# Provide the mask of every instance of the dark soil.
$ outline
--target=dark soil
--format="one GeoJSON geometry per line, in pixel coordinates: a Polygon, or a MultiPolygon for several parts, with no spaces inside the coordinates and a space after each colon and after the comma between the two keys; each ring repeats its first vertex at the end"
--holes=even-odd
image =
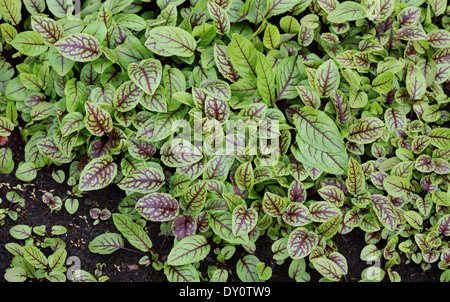
{"type": "MultiPolygon", "coordinates": [[[[24,243],[15,239],[10,235],[9,230],[13,225],[24,224],[31,226],[46,225],[48,230],[55,225],[61,225],[67,228],[67,233],[58,237],[64,240],[69,257],[74,255],[80,259],[80,268],[94,274],[97,263],[106,263],[103,274],[109,277],[108,282],[168,282],[163,270],[157,271],[151,266],[146,267],[137,263],[143,255],[122,249],[109,255],[102,255],[91,253],[88,248],[89,243],[97,236],[106,232],[118,232],[111,219],[95,224],[88,212],[94,207],[109,209],[113,213],[118,212],[118,206],[125,195],[117,186],[111,185],[104,189],[91,192],[79,198],[80,204],[78,211],[72,215],[63,208],[59,211],[51,212],[47,205],[42,202],[42,193],[51,192],[65,201],[71,189],[66,183],[60,184],[54,181],[51,175],[54,169],[62,169],[67,171],[68,167],[64,166],[58,167],[53,165],[39,171],[37,178],[30,183],[21,182],[14,176],[14,172],[9,175],[0,175],[0,195],[3,199],[2,208],[8,206],[5,196],[8,191],[14,190],[26,200],[25,206],[20,213],[17,221],[13,221],[8,217],[0,228],[0,281],[5,282],[3,276],[13,257],[4,247],[5,243],[13,242],[24,243]]],[[[339,251],[347,258],[349,273],[342,278],[342,282],[356,282],[360,280],[362,270],[372,265],[361,260],[360,255],[362,248],[366,245],[364,239],[364,232],[359,229],[355,229],[349,233],[344,235],[337,234],[333,239],[339,251]]],[[[434,264],[431,269],[423,271],[420,266],[413,263],[405,264],[405,257],[400,265],[396,265],[392,268],[400,274],[402,282],[438,282],[442,271],[434,264]]],[[[149,222],[146,229],[153,243],[153,252],[158,254],[161,260],[167,257],[173,245],[173,238],[162,235],[159,224],[149,222]]],[[[272,257],[271,246],[272,240],[266,236],[262,236],[257,242],[256,254],[259,259],[268,263],[272,257]]],[[[273,274],[270,282],[295,282],[288,275],[289,260],[282,265],[272,264],[273,274]]],[[[17,130],[9,138],[8,145],[13,151],[15,164],[21,161],[23,152],[24,144],[17,130]]],[[[220,265],[212,253],[206,258],[202,273],[206,275],[207,265],[220,265]]],[[[238,249],[233,258],[227,261],[229,267],[234,268],[241,254],[238,249]]],[[[306,269],[311,275],[311,282],[318,282],[321,277],[314,269],[306,269]]],[[[240,282],[235,273],[229,276],[229,282],[240,282]]],[[[134,249],[127,242],[126,248],[134,249]]],[[[380,249],[385,246],[380,242],[380,249]]],[[[388,280],[387,275],[383,281],[388,280]]]]}

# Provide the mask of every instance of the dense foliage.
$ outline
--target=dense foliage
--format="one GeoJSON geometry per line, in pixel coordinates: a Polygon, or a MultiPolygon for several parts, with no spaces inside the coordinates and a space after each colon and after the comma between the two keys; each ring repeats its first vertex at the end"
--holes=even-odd
{"type": "MultiPolygon", "coordinates": [[[[63,202],[48,194],[43,198],[53,211],[77,212],[79,196],[117,184],[127,195],[111,216],[117,229],[96,237],[89,246],[91,253],[110,254],[128,244],[146,254],[139,263],[153,269],[163,269],[169,281],[226,281],[230,273],[236,273],[241,281],[260,281],[272,278],[272,264],[289,263],[289,276],[298,281],[309,281],[308,269],[315,269],[328,281],[339,281],[348,271],[347,259],[337,250],[332,237],[360,228],[366,235],[361,261],[383,260],[384,266],[373,266],[362,272],[361,281],[400,280],[395,268],[402,255],[426,269],[437,264],[442,270],[441,281],[450,281],[450,186],[450,144],[449,113],[444,109],[450,99],[445,92],[450,78],[450,7],[445,0],[367,0],[355,1],[319,0],[165,0],[150,1],[128,0],[84,1],[80,8],[64,0],[0,0],[1,23],[0,130],[3,142],[17,126],[26,144],[23,162],[14,162],[11,149],[5,145],[0,150],[0,173],[14,173],[22,181],[32,181],[44,166],[70,165],[67,181],[73,188],[73,197],[63,202]],[[146,228],[149,223],[158,223],[165,234],[174,236],[174,245],[167,259],[159,259],[146,228]],[[239,249],[245,252],[235,267],[217,265],[208,269],[208,276],[199,276],[198,267],[209,254],[223,264],[239,249]],[[255,255],[256,242],[264,235],[272,239],[273,258],[269,264],[255,255]]],[[[48,259],[32,241],[11,244],[7,248],[19,258],[5,276],[10,281],[39,276],[54,281],[64,281],[64,266],[54,259],[67,256],[63,248],[53,247],[55,253],[48,259]]],[[[76,280],[93,280],[87,272],[78,272],[76,280]]],[[[18,229],[31,233],[31,226],[19,225],[18,229]]],[[[19,231],[18,240],[30,238],[19,231]]],[[[100,208],[94,214],[100,220],[100,208]]],[[[62,179],[58,171],[53,178],[62,179]]]]}

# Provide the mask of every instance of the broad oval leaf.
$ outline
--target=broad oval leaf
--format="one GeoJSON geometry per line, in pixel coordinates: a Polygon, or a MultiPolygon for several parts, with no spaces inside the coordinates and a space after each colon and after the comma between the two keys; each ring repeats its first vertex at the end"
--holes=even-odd
{"type": "Polygon", "coordinates": [[[90,191],[99,189],[104,188],[110,184],[114,179],[117,173],[117,164],[113,162],[113,158],[109,155],[103,155],[90,161],[83,169],[80,175],[79,188],[82,191],[90,191]]]}
{"type": "Polygon", "coordinates": [[[146,252],[150,250],[152,246],[152,242],[148,235],[144,230],[142,226],[134,222],[129,216],[124,214],[115,213],[111,216],[113,216],[113,222],[116,227],[122,234],[133,246],[142,251],[146,252]]]}
{"type": "Polygon", "coordinates": [[[165,51],[172,55],[183,57],[189,57],[193,55],[197,45],[196,41],[189,32],[181,28],[172,26],[160,26],[152,29],[147,33],[152,38],[153,38],[157,45],[165,51]]]}
{"type": "Polygon", "coordinates": [[[17,50],[25,55],[30,56],[38,56],[46,51],[49,47],[44,44],[44,39],[39,33],[31,31],[23,31],[16,36],[11,42],[11,45],[17,50]]]}
{"type": "Polygon", "coordinates": [[[398,216],[394,207],[391,201],[387,197],[377,194],[373,194],[371,199],[375,213],[382,224],[388,229],[394,231],[396,228],[399,221],[398,216]]]}
{"type": "Polygon", "coordinates": [[[286,208],[286,210],[282,217],[283,217],[283,221],[292,226],[297,227],[306,225],[312,222],[311,215],[311,214],[308,208],[304,205],[300,203],[290,203],[286,208]]]}
{"type": "Polygon", "coordinates": [[[300,259],[305,257],[309,255],[316,246],[318,244],[319,240],[318,236],[313,232],[303,227],[298,227],[292,231],[289,235],[287,243],[287,247],[289,255],[294,259],[300,259]]]}
{"type": "Polygon", "coordinates": [[[258,219],[258,215],[257,211],[253,208],[247,208],[246,205],[239,205],[234,208],[232,215],[232,230],[235,236],[240,236],[244,234],[248,234],[256,225],[258,219]]]}
{"type": "Polygon", "coordinates": [[[144,166],[134,171],[129,175],[123,178],[118,184],[121,189],[126,191],[133,192],[143,193],[144,194],[153,192],[158,190],[164,185],[165,181],[165,176],[161,168],[150,166],[144,166]]]}
{"type": "Polygon", "coordinates": [[[189,142],[185,140],[181,139],[174,139],[171,141],[166,142],[160,149],[161,158],[162,162],[167,166],[172,167],[181,167],[190,165],[195,163],[201,160],[203,156],[200,150],[189,142]]]}
{"type": "Polygon", "coordinates": [[[167,264],[174,266],[181,266],[194,263],[203,260],[209,253],[210,249],[210,245],[207,240],[203,235],[194,235],[192,236],[186,237],[177,242],[170,252],[167,259],[167,264]]]}
{"type": "Polygon", "coordinates": [[[340,83],[340,74],[336,64],[330,59],[320,65],[315,74],[314,80],[315,90],[318,92],[319,96],[324,97],[329,96],[331,92],[332,92],[338,88],[340,83]]]}
{"type": "Polygon", "coordinates": [[[308,209],[311,215],[311,220],[317,222],[323,222],[332,218],[339,214],[340,214],[340,210],[334,205],[324,201],[318,201],[320,202],[315,202],[310,205],[308,209]]]}
{"type": "Polygon", "coordinates": [[[332,119],[322,111],[321,111],[310,106],[304,106],[298,110],[295,120],[295,124],[300,137],[304,141],[309,145],[322,151],[333,153],[338,153],[344,151],[345,147],[338,129],[336,125],[332,119]]]}
{"type": "Polygon", "coordinates": [[[153,95],[158,87],[161,81],[162,75],[162,66],[160,61],[155,59],[148,59],[140,61],[138,64],[133,62],[128,65],[128,74],[131,80],[148,95],[153,95]]]}
{"type": "Polygon", "coordinates": [[[95,253],[106,255],[106,254],[110,254],[124,247],[123,239],[121,235],[117,233],[104,233],[94,238],[90,243],[88,248],[90,252],[95,253]]]}
{"type": "Polygon", "coordinates": [[[335,281],[335,282],[340,280],[342,276],[342,271],[338,264],[331,260],[325,257],[318,257],[320,258],[315,258],[312,262],[315,269],[323,276],[327,279],[331,281],[335,281]]]}
{"type": "Polygon", "coordinates": [[[400,197],[405,195],[409,193],[411,185],[410,181],[406,178],[397,176],[391,176],[388,176],[383,179],[383,184],[384,188],[388,193],[390,195],[394,197],[400,197]]]}
{"type": "Polygon", "coordinates": [[[151,193],[146,195],[137,201],[135,207],[138,213],[139,213],[146,219],[151,221],[160,222],[168,221],[174,219],[178,215],[179,207],[178,201],[169,194],[165,193],[151,193]]]}
{"type": "Polygon", "coordinates": [[[54,44],[64,36],[63,28],[54,20],[50,18],[38,15],[33,15],[31,19],[31,25],[34,31],[40,34],[47,43],[54,44]]]}
{"type": "Polygon", "coordinates": [[[31,245],[29,246],[25,246],[23,249],[23,256],[25,260],[26,260],[36,268],[39,269],[46,269],[48,264],[48,260],[46,256],[36,246],[31,245]]]}
{"type": "MultiPolygon", "coordinates": [[[[85,107],[86,114],[84,120],[84,124],[87,130],[92,134],[96,136],[102,136],[106,133],[112,132],[113,126],[113,122],[112,118],[107,110],[103,109],[99,104],[94,103],[86,102],[85,107]]],[[[78,112],[72,112],[75,114],[78,112]]]]}
{"type": "Polygon", "coordinates": [[[378,139],[381,135],[385,127],[384,123],[381,119],[374,117],[364,117],[359,119],[357,123],[350,125],[349,129],[349,133],[348,140],[352,142],[363,144],[368,144],[378,139]]]}
{"type": "Polygon", "coordinates": [[[54,44],[57,50],[65,57],[74,61],[79,62],[88,62],[96,60],[101,54],[100,44],[96,37],[89,34],[83,33],[75,33],[67,36],[59,40],[54,44]]]}

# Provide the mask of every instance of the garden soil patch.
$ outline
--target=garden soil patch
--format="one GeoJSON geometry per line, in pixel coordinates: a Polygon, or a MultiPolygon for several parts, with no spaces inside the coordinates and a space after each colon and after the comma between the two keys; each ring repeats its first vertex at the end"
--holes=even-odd
{"type": "MultiPolygon", "coordinates": [[[[5,282],[3,276],[13,257],[4,247],[6,243],[13,242],[24,243],[15,239],[10,235],[9,230],[13,225],[22,224],[33,226],[46,225],[48,229],[55,225],[60,225],[67,228],[67,233],[58,237],[66,243],[68,257],[75,256],[80,259],[80,268],[94,274],[97,263],[105,263],[105,267],[102,271],[103,275],[108,276],[107,282],[168,282],[163,270],[157,271],[151,266],[141,266],[138,262],[143,255],[125,250],[120,250],[108,255],[102,255],[91,253],[88,248],[89,243],[97,236],[106,232],[117,232],[112,220],[101,221],[94,225],[94,220],[90,217],[89,212],[93,207],[106,208],[113,213],[118,212],[118,205],[125,196],[123,191],[113,184],[101,190],[90,192],[79,198],[80,205],[76,213],[71,215],[63,208],[59,211],[51,212],[47,205],[42,202],[42,195],[46,192],[52,192],[54,196],[59,196],[63,201],[68,197],[68,193],[71,189],[66,183],[60,184],[53,180],[52,173],[54,169],[63,169],[67,174],[68,166],[57,167],[53,165],[39,171],[37,177],[30,183],[25,183],[17,179],[13,173],[6,175],[0,175],[0,195],[3,200],[2,207],[6,206],[5,194],[12,189],[27,201],[16,222],[7,217],[4,225],[0,227],[0,268],[1,282],[5,282]]],[[[348,274],[343,277],[341,282],[356,282],[360,280],[362,271],[374,263],[366,263],[360,259],[360,253],[365,245],[364,232],[359,229],[355,229],[344,235],[337,234],[333,239],[339,251],[348,261],[348,274]]],[[[402,263],[392,268],[400,274],[402,282],[438,282],[442,271],[434,264],[431,269],[425,271],[412,262],[405,264],[406,258],[403,256],[402,263]]],[[[159,255],[160,259],[166,258],[173,245],[173,238],[162,235],[159,223],[147,222],[146,230],[153,242],[153,251],[159,255]]],[[[256,256],[263,261],[269,263],[272,256],[271,247],[272,241],[268,236],[263,236],[257,240],[256,256]]],[[[270,282],[295,282],[288,274],[289,260],[281,265],[272,264],[273,274],[270,282]]],[[[24,144],[17,129],[9,138],[8,145],[13,151],[15,162],[20,162],[23,152],[24,144]]],[[[206,277],[208,265],[219,265],[212,252],[205,260],[200,270],[206,277]]],[[[233,258],[227,261],[228,267],[234,268],[241,255],[239,247],[233,258]]],[[[321,277],[314,269],[306,269],[311,275],[311,282],[318,282],[321,277]]],[[[231,274],[228,282],[241,282],[236,275],[231,274]]],[[[380,241],[380,248],[385,247],[385,242],[380,241]]],[[[134,249],[127,242],[125,248],[134,249]]],[[[384,280],[388,280],[387,275],[384,280]]]]}

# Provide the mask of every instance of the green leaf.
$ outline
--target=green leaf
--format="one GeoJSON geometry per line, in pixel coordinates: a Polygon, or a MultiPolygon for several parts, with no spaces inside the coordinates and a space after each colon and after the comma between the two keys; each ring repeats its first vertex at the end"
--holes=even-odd
{"type": "Polygon", "coordinates": [[[30,56],[38,56],[48,50],[48,46],[44,45],[44,40],[42,36],[38,33],[31,31],[23,31],[18,34],[11,42],[12,46],[17,50],[25,55],[30,56]]]}
{"type": "Polygon", "coordinates": [[[48,264],[48,260],[45,256],[37,247],[33,246],[25,246],[23,249],[23,256],[25,260],[26,260],[36,268],[39,269],[46,269],[48,264]]]}
{"type": "Polygon", "coordinates": [[[332,119],[324,112],[309,106],[304,106],[298,110],[296,117],[294,122],[299,135],[302,141],[313,147],[322,151],[333,153],[340,153],[345,151],[345,146],[342,140],[342,138],[336,125],[332,119]]]}
{"type": "Polygon", "coordinates": [[[386,176],[383,181],[383,185],[388,194],[394,197],[399,197],[403,196],[409,192],[410,192],[411,183],[410,182],[407,178],[405,178],[397,176],[386,176]]]}
{"type": "Polygon", "coordinates": [[[361,166],[354,158],[350,158],[349,160],[346,183],[347,190],[353,195],[359,195],[363,194],[366,190],[366,186],[364,172],[361,166]]]}
{"type": "Polygon", "coordinates": [[[298,227],[291,232],[288,239],[287,244],[287,248],[290,256],[294,259],[300,259],[305,257],[309,255],[318,243],[319,239],[317,235],[314,232],[310,231],[303,227],[298,227]]]}
{"type": "Polygon", "coordinates": [[[194,263],[202,260],[209,254],[210,250],[210,246],[206,238],[202,235],[193,235],[182,239],[173,247],[168,256],[167,260],[167,264],[174,266],[181,266],[194,263]]]}
{"type": "Polygon", "coordinates": [[[340,267],[333,261],[327,258],[323,257],[317,257],[319,258],[315,258],[312,262],[315,269],[323,276],[327,279],[331,281],[336,281],[334,282],[340,281],[340,280],[342,276],[342,271],[340,267]]]}
{"type": "Polygon", "coordinates": [[[123,239],[121,235],[116,233],[104,233],[94,238],[89,245],[89,251],[93,253],[101,254],[105,255],[110,254],[124,247],[123,239]]]}
{"type": "Polygon", "coordinates": [[[0,0],[0,11],[4,19],[9,22],[13,25],[18,25],[22,18],[21,12],[22,2],[21,0],[0,0]]]}
{"type": "Polygon", "coordinates": [[[20,240],[29,238],[31,235],[32,230],[30,226],[24,225],[20,224],[22,225],[16,225],[10,228],[9,233],[10,231],[11,236],[15,238],[20,240]]]}
{"type": "Polygon", "coordinates": [[[277,48],[280,42],[281,38],[280,33],[277,27],[269,23],[266,27],[263,38],[263,43],[266,48],[271,49],[277,48]]]}
{"type": "Polygon", "coordinates": [[[327,15],[327,20],[333,23],[344,23],[348,21],[353,21],[361,19],[366,17],[367,8],[356,2],[350,1],[345,1],[339,4],[332,12],[327,15]]]}
{"type": "Polygon", "coordinates": [[[113,221],[116,227],[131,244],[138,249],[144,252],[146,252],[150,250],[152,246],[152,242],[150,238],[141,225],[139,225],[132,220],[129,216],[123,214],[115,213],[111,216],[113,217],[113,221]]]}
{"type": "Polygon", "coordinates": [[[228,50],[231,63],[234,68],[241,77],[246,78],[254,78],[258,76],[256,68],[258,59],[258,52],[255,47],[248,39],[243,36],[239,34],[233,34],[231,41],[228,45],[228,50]]]}
{"type": "Polygon", "coordinates": [[[340,76],[339,71],[334,61],[330,59],[320,65],[315,74],[314,81],[315,90],[317,91],[320,97],[324,97],[329,96],[331,92],[332,92],[338,88],[340,83],[340,76]]]}
{"type": "Polygon", "coordinates": [[[389,71],[387,71],[380,74],[372,81],[372,88],[377,92],[380,94],[384,94],[389,92],[391,90],[392,86],[392,81],[394,77],[393,73],[389,71]]]}
{"type": "Polygon", "coordinates": [[[445,150],[450,150],[450,128],[438,127],[433,129],[432,129],[428,135],[431,139],[431,144],[437,148],[445,150]]]}
{"type": "Polygon", "coordinates": [[[26,281],[27,277],[27,273],[25,269],[25,268],[17,266],[14,267],[6,269],[4,276],[5,280],[9,282],[22,282],[26,281]]]}
{"type": "Polygon", "coordinates": [[[28,182],[36,178],[37,174],[37,170],[35,164],[31,162],[20,162],[18,166],[15,174],[17,178],[23,181],[28,182]]]}
{"type": "Polygon", "coordinates": [[[169,56],[175,55],[181,57],[189,57],[193,55],[195,50],[197,46],[197,43],[190,33],[178,27],[168,26],[160,26],[152,29],[148,32],[149,38],[146,43],[146,45],[150,42],[149,39],[153,38],[159,48],[164,49],[164,52],[167,52],[169,56]]]}
{"type": "Polygon", "coordinates": [[[109,185],[114,179],[117,173],[117,164],[113,163],[113,158],[109,155],[104,155],[99,157],[92,160],[85,166],[80,175],[79,188],[82,191],[88,191],[97,190],[105,187],[109,185]]]}
{"type": "Polygon", "coordinates": [[[14,129],[14,125],[9,118],[5,117],[1,116],[3,117],[0,117],[0,136],[10,136],[14,129]]]}
{"type": "Polygon", "coordinates": [[[275,102],[276,93],[275,76],[271,65],[264,54],[257,52],[256,55],[256,66],[255,64],[257,79],[257,85],[258,91],[262,97],[264,102],[270,106],[272,106],[275,102]]]}

